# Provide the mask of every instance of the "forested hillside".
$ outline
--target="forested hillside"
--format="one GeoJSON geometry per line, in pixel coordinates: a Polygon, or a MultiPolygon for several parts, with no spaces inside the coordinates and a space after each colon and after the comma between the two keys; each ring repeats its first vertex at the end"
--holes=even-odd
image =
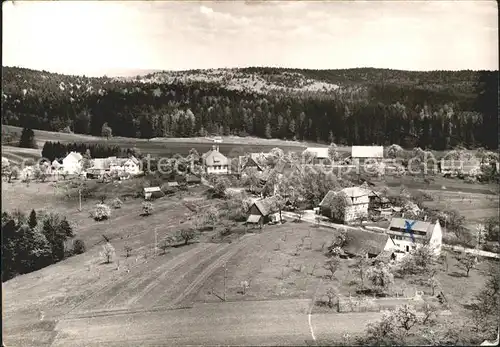
{"type": "Polygon", "coordinates": [[[69,130],[79,133],[101,135],[104,122],[111,128],[113,135],[145,138],[169,136],[182,137],[210,134],[226,135],[230,134],[293,139],[342,144],[397,144],[411,148],[416,146],[438,150],[450,148],[459,144],[471,147],[498,148],[498,72],[450,71],[420,72],[374,69],[327,70],[299,70],[268,68],[256,68],[175,72],[161,72],[130,79],[90,78],[79,76],[70,76],[3,66],[2,97],[2,124],[7,124],[53,131],[69,130]]]}

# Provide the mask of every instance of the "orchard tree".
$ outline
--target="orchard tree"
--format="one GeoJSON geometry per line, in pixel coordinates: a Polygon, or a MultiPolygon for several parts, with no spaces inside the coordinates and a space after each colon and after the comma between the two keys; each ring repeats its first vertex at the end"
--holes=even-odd
{"type": "Polygon", "coordinates": [[[389,268],[387,264],[383,263],[379,263],[375,266],[373,266],[368,269],[366,275],[367,278],[370,282],[375,290],[380,292],[387,291],[394,282],[394,277],[389,268]]]}
{"type": "Polygon", "coordinates": [[[334,257],[332,258],[331,258],[325,262],[324,267],[326,270],[330,272],[330,279],[333,280],[335,272],[337,271],[340,263],[339,259],[340,258],[334,257]]]}
{"type": "Polygon", "coordinates": [[[458,259],[460,268],[461,268],[466,271],[466,276],[469,277],[469,273],[471,269],[474,269],[478,262],[477,261],[476,256],[471,255],[471,254],[464,253],[459,256],[456,258],[458,259]]]}
{"type": "Polygon", "coordinates": [[[115,250],[111,243],[107,242],[104,246],[103,244],[103,249],[101,253],[100,253],[102,258],[103,258],[105,263],[108,264],[112,262],[113,258],[115,255],[115,250]]]}
{"type": "Polygon", "coordinates": [[[112,137],[112,128],[108,126],[108,124],[106,121],[102,126],[101,131],[101,135],[102,137],[106,137],[106,139],[110,139],[108,138],[112,137]]]}
{"type": "Polygon", "coordinates": [[[186,245],[190,242],[189,241],[193,240],[197,237],[197,233],[195,230],[191,229],[183,229],[177,233],[176,237],[178,240],[182,240],[184,241],[184,245],[186,245]]]}

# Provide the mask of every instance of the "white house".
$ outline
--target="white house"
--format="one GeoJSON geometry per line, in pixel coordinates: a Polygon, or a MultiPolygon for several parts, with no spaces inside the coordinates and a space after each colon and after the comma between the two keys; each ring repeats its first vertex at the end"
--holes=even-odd
{"type": "Polygon", "coordinates": [[[435,255],[440,256],[442,245],[442,230],[438,220],[436,223],[424,221],[418,221],[399,218],[392,218],[389,228],[387,229],[387,233],[394,242],[394,250],[398,258],[400,258],[408,253],[412,250],[420,247],[425,244],[429,244],[435,255]]]}
{"type": "Polygon", "coordinates": [[[313,159],[313,163],[315,164],[319,163],[324,160],[329,159],[328,152],[328,147],[309,147],[304,151],[304,153],[309,152],[313,159]]]}
{"type": "Polygon", "coordinates": [[[346,203],[343,215],[344,223],[348,224],[360,219],[368,217],[368,211],[370,200],[371,191],[360,187],[348,187],[350,188],[345,188],[338,192],[332,190],[327,193],[320,204],[320,214],[332,218],[334,217],[331,205],[333,199],[338,193],[343,192],[346,196],[346,203]]]}
{"type": "Polygon", "coordinates": [[[384,156],[383,153],[383,146],[352,146],[352,151],[351,156],[353,164],[360,163],[364,163],[370,161],[372,164],[376,162],[381,162],[384,156]]]}
{"type": "Polygon", "coordinates": [[[62,161],[63,171],[68,174],[78,174],[81,172],[82,168],[82,161],[83,157],[80,153],[74,152],[70,152],[62,161]]]}
{"type": "Polygon", "coordinates": [[[203,161],[205,168],[207,174],[229,174],[229,159],[219,152],[219,147],[214,145],[212,149],[208,152],[203,155],[203,161]]]}
{"type": "Polygon", "coordinates": [[[108,158],[109,164],[109,171],[112,173],[120,173],[122,172],[131,175],[136,175],[141,172],[140,167],[140,163],[138,159],[133,156],[127,158],[118,158],[114,157],[112,158],[108,158]]]}

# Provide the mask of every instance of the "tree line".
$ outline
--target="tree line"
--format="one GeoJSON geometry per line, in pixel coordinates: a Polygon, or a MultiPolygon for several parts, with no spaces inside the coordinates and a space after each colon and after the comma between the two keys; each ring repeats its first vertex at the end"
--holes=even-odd
{"type": "MultiPolygon", "coordinates": [[[[32,272],[62,260],[72,253],[65,246],[65,242],[69,239],[74,237],[75,235],[72,227],[66,218],[54,213],[43,214],[38,215],[33,209],[28,217],[22,211],[15,211],[12,213],[2,212],[2,282],[11,279],[17,275],[32,272]]],[[[82,241],[74,243],[75,248],[73,250],[77,253],[82,252],[82,241]]]]}
{"type": "MultiPolygon", "coordinates": [[[[390,144],[397,143],[407,148],[420,147],[441,150],[457,146],[497,148],[497,106],[498,76],[496,72],[484,71],[410,72],[372,69],[299,71],[303,75],[340,84],[340,88],[335,91],[304,92],[299,95],[291,91],[265,92],[230,90],[214,83],[200,82],[152,83],[67,76],[16,68],[4,68],[4,95],[2,99],[2,123],[24,127],[28,126],[51,131],[61,131],[69,126],[75,133],[147,138],[168,136],[185,137],[210,134],[252,136],[303,140],[350,145],[390,144]]],[[[286,70],[249,69],[248,74],[261,74],[268,79],[283,77],[286,70]]],[[[283,78],[285,85],[293,83],[283,78]]]]}
{"type": "Polygon", "coordinates": [[[91,143],[63,143],[46,141],[42,150],[42,157],[51,161],[55,159],[63,159],[68,154],[73,151],[82,154],[89,154],[91,158],[105,158],[113,156],[122,157],[126,157],[130,151],[127,150],[115,145],[111,145],[91,143]]]}

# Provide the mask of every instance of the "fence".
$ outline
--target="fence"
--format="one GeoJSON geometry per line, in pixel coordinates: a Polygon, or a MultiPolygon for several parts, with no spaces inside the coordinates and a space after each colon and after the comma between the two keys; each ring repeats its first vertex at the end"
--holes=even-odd
{"type": "Polygon", "coordinates": [[[424,302],[421,298],[416,296],[417,297],[385,298],[371,298],[349,297],[345,298],[343,297],[339,298],[337,308],[339,313],[354,312],[378,312],[382,310],[392,310],[401,305],[408,304],[420,309],[424,306],[424,302]]]}

